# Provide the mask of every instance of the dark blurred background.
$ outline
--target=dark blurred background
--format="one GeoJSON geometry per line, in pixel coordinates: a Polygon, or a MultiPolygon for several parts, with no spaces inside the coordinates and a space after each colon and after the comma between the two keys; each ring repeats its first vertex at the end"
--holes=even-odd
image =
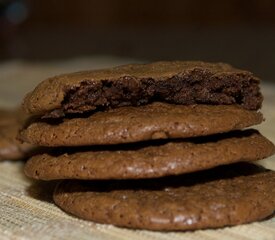
{"type": "Polygon", "coordinates": [[[19,59],[39,61],[62,59],[81,56],[112,55],[139,59],[146,61],[172,59],[191,60],[224,61],[239,67],[251,70],[263,78],[275,81],[275,0],[269,0],[171,0],[167,1],[159,0],[77,0],[0,0],[0,61],[12,59],[19,59]]]}

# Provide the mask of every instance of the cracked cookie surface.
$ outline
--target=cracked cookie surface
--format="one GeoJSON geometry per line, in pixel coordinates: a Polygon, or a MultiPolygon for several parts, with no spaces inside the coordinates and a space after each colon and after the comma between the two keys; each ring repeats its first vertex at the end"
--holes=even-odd
{"type": "Polygon", "coordinates": [[[176,105],[156,102],[145,106],[133,107],[123,107],[109,110],[105,112],[97,112],[87,117],[58,120],[57,122],[51,123],[44,121],[35,121],[26,126],[20,133],[20,139],[29,143],[45,146],[72,146],[118,144],[143,141],[145,140],[183,138],[202,136],[242,129],[262,122],[263,118],[261,113],[254,111],[247,110],[238,106],[232,105],[176,105]]]}
{"type": "Polygon", "coordinates": [[[190,230],[221,227],[247,223],[263,219],[269,216],[274,212],[275,206],[275,172],[271,171],[266,171],[252,164],[244,163],[242,164],[234,164],[230,166],[223,166],[200,172],[173,177],[143,180],[97,181],[87,181],[65,180],[60,183],[57,187],[54,194],[54,201],[60,208],[67,212],[84,219],[100,223],[112,224],[118,226],[138,229],[159,230],[190,230]]]}
{"type": "Polygon", "coordinates": [[[243,130],[214,136],[190,139],[152,145],[147,145],[135,143],[130,145],[107,147],[103,150],[99,150],[99,146],[93,147],[80,148],[74,149],[62,149],[64,153],[60,154],[55,151],[48,153],[33,156],[25,165],[25,171],[26,175],[32,178],[43,180],[68,179],[81,179],[85,180],[104,179],[131,179],[150,178],[187,173],[210,168],[220,165],[243,161],[254,161],[262,159],[271,155],[275,152],[275,148],[272,143],[255,130],[243,130]],[[67,152],[70,150],[74,152],[67,152]]]}

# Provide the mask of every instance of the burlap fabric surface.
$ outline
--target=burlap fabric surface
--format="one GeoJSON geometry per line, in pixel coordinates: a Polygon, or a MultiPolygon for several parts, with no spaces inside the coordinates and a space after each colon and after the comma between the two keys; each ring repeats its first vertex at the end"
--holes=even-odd
{"type": "MultiPolygon", "coordinates": [[[[91,223],[93,222],[83,221],[66,214],[54,205],[52,201],[52,192],[54,183],[41,183],[35,182],[25,177],[23,173],[23,162],[5,161],[0,163],[0,239],[103,239],[140,239],[144,240],[151,239],[187,239],[194,240],[202,239],[213,240],[222,239],[227,240],[240,239],[244,240],[255,239],[259,240],[264,239],[268,240],[275,239],[275,217],[265,221],[233,227],[229,227],[215,230],[206,230],[190,232],[175,232],[167,233],[147,231],[122,229],[113,226],[91,223]]],[[[95,58],[86,58],[47,63],[29,63],[17,61],[8,62],[0,64],[0,107],[13,107],[19,104],[24,94],[30,90],[40,81],[49,76],[62,73],[86,69],[99,68],[111,66],[133,61],[122,59],[103,57],[97,57],[95,58]]],[[[262,88],[265,98],[263,109],[266,121],[257,128],[266,136],[275,143],[275,85],[262,83],[262,88]]],[[[259,162],[268,168],[275,170],[275,156],[259,162]]]]}

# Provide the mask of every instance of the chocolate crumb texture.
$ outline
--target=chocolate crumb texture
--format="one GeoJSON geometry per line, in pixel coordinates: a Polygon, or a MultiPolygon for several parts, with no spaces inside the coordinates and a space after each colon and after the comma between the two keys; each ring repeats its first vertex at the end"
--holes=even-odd
{"type": "Polygon", "coordinates": [[[88,71],[61,75],[47,79],[37,86],[34,91],[28,94],[24,100],[23,107],[28,114],[40,115],[47,118],[55,118],[62,117],[69,113],[80,113],[124,106],[138,106],[147,104],[155,101],[176,104],[202,104],[229,105],[234,104],[239,105],[246,109],[253,110],[258,110],[261,106],[263,98],[259,88],[259,79],[250,72],[237,69],[227,64],[219,63],[191,62],[174,61],[170,62],[157,62],[149,64],[140,64],[126,65],[108,69],[88,71]]]}

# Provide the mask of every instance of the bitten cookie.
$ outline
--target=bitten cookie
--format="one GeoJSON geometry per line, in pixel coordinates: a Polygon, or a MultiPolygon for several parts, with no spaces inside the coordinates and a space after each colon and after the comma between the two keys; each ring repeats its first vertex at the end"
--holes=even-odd
{"type": "Polygon", "coordinates": [[[178,61],[172,61],[170,62],[157,62],[149,64],[140,64],[126,65],[113,68],[65,74],[47,79],[37,86],[34,91],[28,94],[24,101],[23,108],[29,113],[46,117],[58,117],[66,115],[68,113],[81,113],[97,109],[114,108],[124,106],[137,106],[146,104],[155,101],[184,105],[189,104],[211,104],[222,105],[235,104],[251,110],[258,110],[261,106],[262,100],[262,96],[259,90],[259,79],[250,72],[237,69],[227,64],[221,63],[190,62],[178,61]]]}

